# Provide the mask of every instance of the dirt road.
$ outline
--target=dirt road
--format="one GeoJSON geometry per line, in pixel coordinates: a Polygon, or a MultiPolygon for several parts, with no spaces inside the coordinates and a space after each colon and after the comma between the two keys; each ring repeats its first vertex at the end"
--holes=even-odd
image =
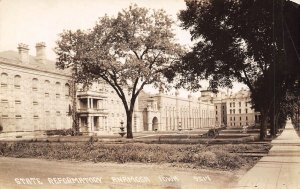
{"type": "Polygon", "coordinates": [[[235,181],[236,177],[233,173],[221,171],[198,170],[179,168],[175,168],[165,165],[126,164],[106,163],[77,162],[59,161],[53,161],[37,159],[24,159],[0,157],[0,189],[26,189],[30,188],[37,189],[43,188],[58,189],[80,188],[95,189],[110,188],[108,189],[129,188],[180,188],[184,189],[195,188],[207,189],[216,188],[225,188],[235,181]]]}

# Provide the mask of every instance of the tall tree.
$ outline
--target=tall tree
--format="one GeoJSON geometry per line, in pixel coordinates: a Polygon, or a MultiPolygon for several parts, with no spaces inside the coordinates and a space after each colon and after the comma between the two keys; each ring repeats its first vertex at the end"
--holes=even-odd
{"type": "Polygon", "coordinates": [[[174,21],[168,16],[164,10],[151,10],[134,5],[119,12],[117,17],[108,17],[107,15],[99,19],[98,23],[92,29],[87,31],[77,30],[76,32],[68,31],[64,31],[57,42],[56,52],[58,56],[57,62],[57,66],[62,69],[72,67],[77,69],[76,81],[80,83],[91,83],[102,79],[108,83],[115,91],[121,100],[125,109],[127,120],[127,138],[133,138],[132,129],[132,118],[135,103],[139,94],[145,85],[152,84],[157,87],[164,85],[166,80],[164,76],[170,66],[179,61],[183,51],[180,45],[173,40],[175,35],[172,29],[174,21]],[[126,94],[128,90],[129,94],[126,94]]]}
{"type": "MultiPolygon", "coordinates": [[[[266,123],[270,113],[276,111],[273,107],[277,107],[285,91],[279,90],[283,83],[286,83],[285,76],[279,72],[286,68],[286,76],[288,72],[287,67],[284,63],[285,59],[284,36],[287,35],[285,31],[285,17],[283,13],[286,3],[291,3],[284,0],[249,0],[245,1],[239,0],[210,0],[204,1],[190,0],[186,1],[187,9],[180,12],[179,17],[182,22],[182,27],[190,31],[193,40],[196,42],[192,49],[183,59],[183,64],[176,67],[183,77],[180,84],[186,85],[189,88],[198,88],[198,79],[209,79],[211,88],[216,90],[219,87],[231,87],[233,81],[242,82],[248,86],[252,94],[252,102],[256,110],[261,112],[262,121],[261,128],[261,140],[265,136],[266,130],[266,123]]],[[[298,9],[295,7],[289,7],[292,9],[298,9]]],[[[294,20],[293,24],[299,24],[294,20]]]]}

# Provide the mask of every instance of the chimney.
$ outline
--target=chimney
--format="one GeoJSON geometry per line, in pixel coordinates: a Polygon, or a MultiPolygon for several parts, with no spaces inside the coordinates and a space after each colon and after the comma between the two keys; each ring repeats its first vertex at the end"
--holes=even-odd
{"type": "Polygon", "coordinates": [[[29,50],[28,45],[21,43],[18,45],[19,57],[20,61],[23,63],[29,63],[29,52],[28,54],[29,50]]]}
{"type": "Polygon", "coordinates": [[[41,63],[45,63],[46,57],[45,48],[46,46],[44,42],[39,42],[41,43],[36,43],[36,60],[41,63]]]}

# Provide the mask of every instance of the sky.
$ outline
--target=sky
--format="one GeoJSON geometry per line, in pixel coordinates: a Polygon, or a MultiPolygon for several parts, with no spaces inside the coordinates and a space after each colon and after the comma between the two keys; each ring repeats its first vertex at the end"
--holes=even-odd
{"type": "MultiPolygon", "coordinates": [[[[66,30],[87,29],[93,27],[98,19],[106,14],[110,16],[117,15],[118,12],[132,4],[136,4],[140,6],[156,9],[163,9],[179,23],[176,16],[179,10],[185,9],[185,4],[184,0],[0,0],[0,51],[13,50],[17,51],[17,47],[19,43],[24,43],[30,46],[29,54],[35,56],[35,44],[38,42],[45,42],[47,47],[46,51],[48,59],[55,60],[56,56],[53,50],[59,34],[66,30]]],[[[182,30],[179,26],[175,28],[176,37],[180,43],[187,46],[191,45],[190,35],[189,35],[188,31],[182,30]]],[[[243,86],[237,84],[235,90],[237,90],[243,86]]],[[[203,82],[203,88],[207,87],[207,82],[203,82]]],[[[300,5],[300,0],[296,0],[300,5]]]]}

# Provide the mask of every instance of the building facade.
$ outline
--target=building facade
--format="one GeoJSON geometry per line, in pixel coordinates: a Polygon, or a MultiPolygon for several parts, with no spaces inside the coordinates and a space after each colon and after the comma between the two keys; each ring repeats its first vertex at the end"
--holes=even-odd
{"type": "MultiPolygon", "coordinates": [[[[202,93],[202,96],[196,99],[189,95],[188,98],[183,98],[178,96],[179,92],[176,92],[175,96],[167,95],[160,91],[160,93],[155,95],[151,95],[144,93],[140,94],[139,99],[139,108],[137,108],[141,111],[143,118],[143,131],[176,131],[180,129],[184,130],[201,129],[199,128],[215,127],[214,119],[215,121],[214,109],[214,105],[211,96],[206,96],[205,92],[202,93]]],[[[211,95],[212,93],[208,94],[211,95]]]]}
{"type": "Polygon", "coordinates": [[[260,113],[255,111],[252,107],[251,102],[250,93],[249,91],[242,88],[241,90],[235,93],[229,93],[227,94],[223,93],[219,93],[215,96],[215,100],[214,100],[216,107],[216,121],[219,124],[223,125],[223,124],[228,126],[229,127],[233,127],[252,126],[259,122],[260,113]]]}
{"type": "Polygon", "coordinates": [[[44,43],[38,43],[36,46],[36,56],[30,56],[28,46],[20,43],[18,47],[18,52],[14,51],[0,52],[0,123],[3,128],[3,132],[39,131],[57,129],[70,128],[72,124],[69,114],[69,106],[71,102],[70,93],[69,94],[70,86],[69,82],[71,78],[69,71],[63,71],[55,69],[55,63],[46,59],[44,43]]]}
{"type": "MultiPolygon", "coordinates": [[[[3,128],[3,132],[25,132],[40,131],[60,129],[67,129],[72,127],[72,120],[71,111],[74,100],[75,100],[79,119],[79,127],[81,132],[92,133],[99,135],[114,134],[120,132],[121,121],[126,125],[126,113],[122,102],[112,87],[104,82],[97,82],[87,88],[77,84],[76,100],[72,98],[70,92],[71,70],[60,70],[56,69],[55,63],[46,59],[44,43],[36,43],[36,56],[30,56],[28,46],[23,44],[19,45],[18,52],[12,51],[0,52],[0,124],[3,128]]],[[[221,92],[214,94],[209,90],[202,90],[200,98],[195,98],[190,95],[186,98],[179,97],[178,91],[173,95],[167,95],[161,90],[156,94],[152,95],[142,91],[139,96],[135,104],[133,119],[133,132],[152,131],[176,131],[180,129],[187,130],[224,126],[235,127],[240,127],[246,125],[252,125],[259,121],[259,113],[257,113],[251,108],[249,91],[243,89],[234,94],[221,92]]],[[[126,90],[123,93],[128,94],[126,90]]]]}

